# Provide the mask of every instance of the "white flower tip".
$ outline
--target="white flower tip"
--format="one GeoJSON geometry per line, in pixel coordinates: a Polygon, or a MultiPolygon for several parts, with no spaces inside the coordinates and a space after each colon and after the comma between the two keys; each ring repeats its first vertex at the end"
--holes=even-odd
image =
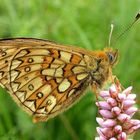
{"type": "Polygon", "coordinates": [[[127,97],[127,99],[134,100],[136,98],[136,94],[129,94],[127,97]]]}
{"type": "Polygon", "coordinates": [[[108,139],[110,140],[117,140],[117,138],[113,137],[113,138],[108,139]]]}
{"type": "Polygon", "coordinates": [[[115,83],[114,85],[113,83],[109,89],[111,92],[117,92],[117,89],[115,83]]]}
{"type": "Polygon", "coordinates": [[[96,120],[98,124],[102,126],[102,125],[104,121],[102,118],[96,117],[96,120]]]}
{"type": "Polygon", "coordinates": [[[131,86],[129,86],[129,87],[125,89],[122,93],[127,94],[125,95],[129,95],[131,92],[133,87],[131,86]]]}
{"type": "Polygon", "coordinates": [[[116,85],[113,84],[109,89],[110,96],[113,97],[113,98],[117,96],[118,91],[116,85]]]}
{"type": "Polygon", "coordinates": [[[100,137],[96,137],[95,140],[107,140],[107,139],[101,136],[100,137]]]}

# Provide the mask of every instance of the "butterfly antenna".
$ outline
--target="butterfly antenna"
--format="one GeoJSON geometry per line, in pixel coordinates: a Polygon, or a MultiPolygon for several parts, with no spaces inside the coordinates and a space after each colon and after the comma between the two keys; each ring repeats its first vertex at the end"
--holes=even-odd
{"type": "Polygon", "coordinates": [[[109,36],[108,44],[109,48],[111,44],[112,35],[114,27],[114,24],[112,22],[110,26],[111,28],[109,36]]]}
{"type": "Polygon", "coordinates": [[[126,32],[130,30],[133,25],[140,19],[140,13],[138,13],[135,18],[133,22],[119,35],[115,40],[115,43],[113,44],[117,44],[116,43],[126,32]]]}

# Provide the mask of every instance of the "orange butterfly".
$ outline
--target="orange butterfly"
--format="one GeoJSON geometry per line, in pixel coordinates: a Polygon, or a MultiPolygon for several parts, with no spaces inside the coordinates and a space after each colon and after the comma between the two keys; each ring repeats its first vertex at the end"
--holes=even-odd
{"type": "Polygon", "coordinates": [[[45,121],[53,117],[67,109],[72,106],[75,102],[79,100],[82,95],[84,95],[86,89],[90,86],[95,91],[101,88],[104,83],[112,76],[112,66],[116,63],[118,56],[118,50],[106,49],[102,51],[89,51],[84,49],[72,47],[61,45],[45,40],[29,38],[17,38],[15,39],[6,39],[0,40],[0,83],[2,87],[6,88],[17,104],[31,115],[33,116],[34,122],[45,121]]]}

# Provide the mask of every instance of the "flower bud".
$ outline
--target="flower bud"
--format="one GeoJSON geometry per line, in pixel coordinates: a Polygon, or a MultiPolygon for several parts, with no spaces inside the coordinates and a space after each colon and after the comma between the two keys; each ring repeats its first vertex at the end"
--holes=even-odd
{"type": "Polygon", "coordinates": [[[109,91],[100,91],[99,95],[103,98],[105,98],[109,97],[109,91]]]}
{"type": "Polygon", "coordinates": [[[117,94],[118,90],[117,92],[116,85],[112,85],[109,90],[110,95],[112,98],[116,98],[117,94]]]}
{"type": "Polygon", "coordinates": [[[136,98],[136,94],[129,94],[127,97],[128,100],[134,100],[136,98]]]}
{"type": "Polygon", "coordinates": [[[131,118],[130,123],[134,125],[139,125],[140,124],[140,120],[132,119],[131,118]]]}
{"type": "Polygon", "coordinates": [[[114,132],[117,134],[123,133],[122,132],[122,126],[118,125],[117,124],[114,128],[114,132]]]}
{"type": "Polygon", "coordinates": [[[96,105],[102,109],[110,110],[111,108],[111,106],[105,101],[98,101],[100,102],[96,102],[96,105]]]}
{"type": "Polygon", "coordinates": [[[123,103],[123,108],[128,108],[135,104],[135,101],[133,100],[124,100],[123,103]]]}
{"type": "Polygon", "coordinates": [[[127,136],[125,132],[122,132],[122,133],[118,135],[118,140],[127,140],[127,136]]]}
{"type": "Polygon", "coordinates": [[[107,101],[108,104],[112,106],[112,107],[117,106],[117,104],[116,100],[112,98],[108,98],[107,101]]]}
{"type": "Polygon", "coordinates": [[[108,119],[113,118],[113,116],[111,112],[107,110],[99,110],[99,112],[101,115],[103,117],[108,119]]]}
{"type": "Polygon", "coordinates": [[[117,122],[115,120],[111,119],[107,119],[107,120],[103,122],[103,125],[108,128],[110,128],[116,125],[117,122]]]}
{"type": "Polygon", "coordinates": [[[131,115],[138,111],[139,110],[135,107],[132,107],[128,108],[125,112],[127,115],[131,115]]]}
{"type": "Polygon", "coordinates": [[[129,95],[131,93],[132,87],[131,85],[130,87],[126,88],[122,93],[127,94],[125,95],[129,95]]]}
{"type": "Polygon", "coordinates": [[[125,114],[121,114],[118,116],[118,120],[122,123],[129,121],[131,118],[129,115],[125,114]]]}
{"type": "Polygon", "coordinates": [[[126,98],[126,94],[119,93],[118,95],[118,99],[121,101],[125,100],[126,98]]]}
{"type": "Polygon", "coordinates": [[[118,116],[121,112],[121,109],[118,107],[113,107],[111,111],[113,114],[118,116]]]}

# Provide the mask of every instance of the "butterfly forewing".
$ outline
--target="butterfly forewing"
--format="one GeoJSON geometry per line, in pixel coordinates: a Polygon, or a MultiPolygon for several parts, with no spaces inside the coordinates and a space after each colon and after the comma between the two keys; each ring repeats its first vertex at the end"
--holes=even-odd
{"type": "Polygon", "coordinates": [[[53,46],[48,45],[41,47],[41,46],[22,48],[12,57],[11,62],[9,68],[10,88],[12,95],[20,105],[27,109],[29,113],[34,115],[38,120],[46,120],[51,117],[65,110],[73,104],[82,94],[84,90],[88,87],[89,83],[89,76],[86,71],[87,67],[86,62],[84,58],[80,53],[74,52],[65,51],[53,46]]]}

